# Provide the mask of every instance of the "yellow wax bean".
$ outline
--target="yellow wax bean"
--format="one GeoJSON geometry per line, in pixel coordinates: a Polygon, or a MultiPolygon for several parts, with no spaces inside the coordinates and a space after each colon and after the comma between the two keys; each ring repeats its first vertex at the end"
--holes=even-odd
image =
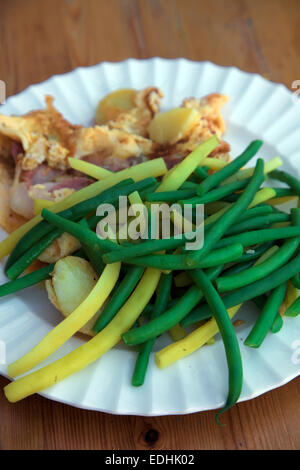
{"type": "Polygon", "coordinates": [[[229,164],[231,162],[223,160],[222,160],[218,158],[210,157],[206,157],[200,162],[200,166],[206,166],[213,170],[219,170],[223,168],[229,164]]]}
{"type": "Polygon", "coordinates": [[[148,267],[134,291],[126,302],[109,324],[92,339],[60,359],[46,366],[7,385],[4,390],[5,395],[10,402],[16,402],[28,396],[41,391],[59,382],[65,378],[81,370],[99,358],[119,342],[122,334],[126,332],[134,323],[149,301],[154,293],[159,281],[161,273],[158,270],[148,267]]]}
{"type": "Polygon", "coordinates": [[[156,192],[169,191],[177,190],[195,170],[202,160],[206,157],[218,146],[219,142],[217,137],[213,136],[205,142],[201,144],[195,149],[183,160],[179,164],[174,167],[168,172],[160,185],[156,190],[156,192]]]}
{"type": "Polygon", "coordinates": [[[296,194],[295,196],[289,196],[273,198],[267,201],[267,204],[274,206],[275,206],[287,203],[297,198],[296,194]]]}
{"type": "MultiPolygon", "coordinates": [[[[167,173],[167,168],[163,158],[157,158],[152,160],[147,161],[122,170],[116,173],[109,172],[105,178],[106,179],[111,178],[115,178],[115,184],[127,178],[132,178],[136,181],[139,181],[147,177],[154,176],[154,177],[161,176],[167,173]]],[[[69,163],[72,168],[74,164],[78,167],[79,161],[81,166],[80,170],[81,172],[99,180],[104,178],[103,168],[96,165],[73,158],[69,158],[69,163]]]]}
{"type": "Polygon", "coordinates": [[[114,263],[105,267],[100,277],[95,286],[85,300],[67,317],[54,328],[32,349],[22,357],[7,367],[8,373],[11,377],[15,377],[25,373],[37,365],[51,355],[92,318],[102,306],[110,294],[118,279],[121,265],[121,263],[114,263]]]}
{"type": "MultiPolygon", "coordinates": [[[[55,213],[68,209],[74,205],[99,194],[103,191],[124,180],[131,177],[136,181],[139,181],[147,177],[153,176],[156,177],[164,175],[167,171],[165,163],[161,157],[153,160],[142,163],[118,172],[100,181],[94,183],[74,193],[53,205],[50,210],[55,213]]],[[[9,254],[23,235],[24,235],[39,222],[43,220],[41,216],[37,215],[26,223],[13,232],[0,243],[0,260],[5,256],[9,254]]]]}
{"type": "Polygon", "coordinates": [[[186,332],[184,328],[179,324],[177,324],[168,331],[173,341],[178,341],[182,339],[186,336],[186,332]]]}
{"type": "Polygon", "coordinates": [[[292,303],[297,300],[299,293],[298,294],[298,290],[295,286],[294,288],[293,284],[289,281],[288,280],[286,293],[284,301],[286,311],[289,308],[292,303]]]}
{"type": "MultiPolygon", "coordinates": [[[[156,353],[155,358],[156,363],[159,368],[163,368],[168,366],[180,359],[192,353],[208,342],[219,330],[216,322],[213,318],[182,339],[174,343],[169,345],[156,353]]],[[[232,318],[237,312],[241,305],[237,305],[228,310],[229,317],[232,318]]]]}
{"type": "Polygon", "coordinates": [[[39,199],[34,199],[34,215],[40,215],[42,210],[42,209],[46,208],[50,209],[49,208],[55,204],[55,203],[56,202],[47,200],[39,199]]]}
{"type": "Polygon", "coordinates": [[[83,160],[82,160],[75,158],[71,157],[67,160],[72,168],[96,179],[100,180],[110,176],[114,174],[114,172],[108,170],[97,165],[92,164],[83,160]]]}

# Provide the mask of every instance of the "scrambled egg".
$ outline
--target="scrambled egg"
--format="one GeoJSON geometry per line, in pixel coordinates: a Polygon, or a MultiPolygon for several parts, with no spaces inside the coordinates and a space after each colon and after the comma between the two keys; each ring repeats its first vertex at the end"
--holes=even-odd
{"type": "MultiPolygon", "coordinates": [[[[68,157],[82,158],[113,171],[117,171],[150,158],[163,156],[169,169],[181,160],[196,147],[215,133],[220,139],[226,129],[220,110],[227,100],[226,96],[215,93],[200,99],[188,98],[183,101],[181,108],[192,108],[197,119],[192,122],[191,127],[187,127],[181,132],[181,122],[177,120],[178,134],[174,134],[171,140],[161,143],[149,137],[149,127],[159,112],[160,102],[163,96],[162,92],[156,87],[148,87],[140,91],[130,89],[118,90],[106,96],[98,105],[96,116],[96,126],[86,127],[70,124],[53,105],[53,97],[46,96],[46,109],[29,112],[22,116],[12,116],[0,115],[0,192],[2,203],[0,223],[6,230],[10,230],[33,215],[33,200],[38,198],[56,201],[91,182],[85,177],[76,182],[76,173],[68,166],[68,157]]],[[[228,159],[229,145],[222,140],[212,156],[228,159]]]]}

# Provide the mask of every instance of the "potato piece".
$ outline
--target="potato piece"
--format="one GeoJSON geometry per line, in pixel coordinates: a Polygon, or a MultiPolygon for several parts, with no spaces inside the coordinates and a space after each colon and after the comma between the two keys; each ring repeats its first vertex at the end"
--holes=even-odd
{"type": "MultiPolygon", "coordinates": [[[[51,280],[47,280],[45,284],[49,299],[54,306],[66,317],[76,309],[85,299],[94,287],[97,281],[98,277],[89,262],[81,258],[73,256],[67,256],[56,263],[51,280]]],[[[93,336],[94,334],[91,329],[100,313],[98,312],[80,331],[83,333],[93,336]]]]}
{"type": "Polygon", "coordinates": [[[163,113],[157,113],[151,122],[148,128],[150,139],[160,144],[173,144],[185,137],[200,118],[200,114],[197,110],[190,108],[175,108],[163,113]]]}
{"type": "Polygon", "coordinates": [[[58,260],[67,256],[79,249],[81,245],[79,241],[68,233],[63,233],[60,237],[55,240],[49,247],[44,250],[38,258],[41,261],[49,264],[58,261],[58,260]]]}
{"type": "Polygon", "coordinates": [[[128,111],[135,106],[134,99],[136,95],[136,91],[133,89],[120,89],[109,94],[99,102],[96,112],[96,123],[101,125],[107,122],[107,121],[116,119],[121,112],[128,111]]]}

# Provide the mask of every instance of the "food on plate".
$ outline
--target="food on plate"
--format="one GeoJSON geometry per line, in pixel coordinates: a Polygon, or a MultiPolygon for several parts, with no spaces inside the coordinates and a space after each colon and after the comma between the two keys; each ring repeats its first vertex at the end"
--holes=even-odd
{"type": "Polygon", "coordinates": [[[157,337],[168,331],[172,342],[154,354],[158,368],[166,367],[206,345],[214,344],[214,336],[220,332],[228,365],[228,386],[227,401],[216,417],[235,404],[240,395],[243,382],[243,370],[239,344],[235,329],[238,324],[231,321],[245,301],[253,301],[261,313],[244,342],[246,346],[256,348],[284,326],[284,316],[296,317],[300,312],[298,292],[300,265],[300,208],[283,211],[280,205],[283,201],[299,202],[300,182],[296,177],[277,169],[283,163],[279,157],[264,162],[262,141],[254,139],[240,155],[229,159],[229,145],[221,141],[225,126],[219,110],[227,98],[215,93],[201,100],[185,99],[182,107],[162,113],[158,110],[162,93],[153,87],[140,91],[122,89],[108,95],[98,104],[95,127],[85,128],[68,124],[48,100],[48,109],[9,120],[2,116],[2,146],[5,171],[10,171],[12,184],[23,185],[31,196],[37,194],[34,205],[35,215],[0,242],[0,257],[8,256],[4,269],[10,281],[0,286],[0,298],[44,281],[49,299],[65,318],[22,357],[8,366],[8,375],[18,378],[4,388],[8,401],[15,402],[44,389],[91,364],[121,341],[136,352],[136,364],[132,371],[132,386],[142,386],[147,377],[149,358],[157,337]],[[48,358],[78,331],[90,336],[80,347],[36,371],[31,370],[48,358]],[[25,181],[29,165],[34,165],[44,175],[55,170],[55,186],[61,180],[60,190],[70,190],[59,195],[43,182],[27,187],[25,181]],[[156,205],[161,203],[170,210],[175,202],[176,208],[171,211],[169,232],[166,236],[158,225],[165,218],[153,217],[156,205]],[[44,154],[32,152],[42,141],[40,132],[46,129],[52,136],[44,154]],[[30,273],[26,272],[37,259],[46,265],[30,273]],[[100,210],[103,204],[113,209],[110,216],[100,210]],[[10,159],[11,146],[15,146],[15,168],[10,159]],[[260,156],[250,168],[244,168],[256,155],[260,156]],[[203,208],[203,218],[198,220],[198,207],[203,208]],[[125,197],[127,203],[121,208],[119,197],[125,197]],[[43,186],[41,194],[34,193],[36,186],[43,186]],[[127,160],[127,165],[119,165],[119,158],[127,160]],[[126,134],[124,145],[120,139],[120,133],[126,134]],[[276,180],[286,187],[272,186],[276,180]],[[104,140],[109,151],[102,153],[104,140]],[[60,151],[54,159],[55,144],[60,151]],[[72,184],[64,186],[67,175],[72,184]],[[134,213],[135,204],[139,204],[139,212],[134,213]],[[124,210],[129,217],[123,222],[124,210]],[[56,145],[52,140],[55,133],[56,145]]]}
{"type": "MultiPolygon", "coordinates": [[[[34,214],[34,201],[40,199],[56,202],[91,184],[93,180],[87,176],[80,174],[69,165],[69,157],[86,161],[112,171],[117,171],[158,156],[164,157],[167,164],[171,166],[180,161],[199,144],[216,133],[220,138],[225,129],[220,110],[228,98],[220,94],[213,94],[201,99],[185,99],[181,107],[173,110],[177,116],[170,127],[165,119],[165,139],[155,141],[155,120],[160,108],[160,102],[163,96],[162,92],[156,87],[149,87],[143,90],[123,89],[112,92],[99,102],[96,113],[96,126],[86,127],[70,124],[53,105],[53,97],[46,95],[46,108],[42,110],[32,111],[22,116],[12,116],[0,115],[0,193],[6,193],[0,212],[0,225],[6,230],[11,231],[34,214]]],[[[214,153],[217,158],[228,158],[229,145],[222,141],[214,153]]]]}

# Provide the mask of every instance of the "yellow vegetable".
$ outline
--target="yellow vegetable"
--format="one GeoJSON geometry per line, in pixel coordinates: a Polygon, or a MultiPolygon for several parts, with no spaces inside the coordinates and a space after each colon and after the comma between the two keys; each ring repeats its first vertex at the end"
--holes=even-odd
{"type": "Polygon", "coordinates": [[[175,108],[163,113],[157,113],[152,120],[148,128],[150,139],[160,144],[164,144],[166,143],[173,144],[185,137],[189,133],[191,129],[200,119],[200,114],[196,109],[190,108],[182,108],[175,108]]]}
{"type": "Polygon", "coordinates": [[[104,175],[103,168],[93,164],[80,160],[73,158],[69,158],[69,163],[71,167],[80,171],[83,173],[100,180],[104,178],[105,177],[105,181],[109,179],[114,181],[113,184],[116,184],[121,181],[128,178],[132,178],[136,181],[139,181],[147,177],[153,176],[156,177],[161,176],[167,173],[167,169],[163,158],[158,158],[141,163],[125,169],[120,171],[116,173],[112,173],[106,177],[104,175]]]}
{"type": "MultiPolygon", "coordinates": [[[[158,158],[134,166],[114,174],[100,181],[94,183],[74,193],[53,205],[50,210],[55,213],[62,211],[78,203],[95,196],[121,181],[130,177],[137,181],[139,181],[149,176],[159,177],[165,174],[167,170],[164,160],[162,158],[158,158]]],[[[0,260],[5,256],[9,254],[23,235],[24,235],[39,222],[43,220],[41,216],[37,215],[26,223],[13,232],[0,243],[0,260]]],[[[84,164],[91,165],[97,173],[98,166],[89,164],[86,162],[81,162],[84,164]]],[[[73,164],[70,162],[71,168],[73,164]]]]}
{"type": "Polygon", "coordinates": [[[176,325],[170,329],[168,333],[169,333],[173,341],[178,341],[185,337],[186,336],[186,332],[184,328],[179,324],[176,325]]]}
{"type": "MultiPolygon", "coordinates": [[[[156,353],[155,358],[156,363],[159,368],[163,368],[168,366],[180,359],[190,354],[205,344],[219,331],[216,321],[213,318],[179,341],[171,344],[156,353]]],[[[231,319],[234,316],[240,307],[240,305],[228,309],[228,314],[231,319]]]]}
{"type": "Polygon", "coordinates": [[[133,89],[120,89],[105,96],[99,103],[96,112],[96,123],[101,125],[107,122],[107,121],[116,119],[121,112],[128,111],[134,107],[134,99],[137,92],[133,89]]]}
{"type": "Polygon", "coordinates": [[[287,203],[297,198],[296,194],[295,196],[289,196],[273,198],[267,201],[268,204],[274,206],[275,206],[287,203]]]}
{"type": "Polygon", "coordinates": [[[194,171],[204,158],[206,157],[219,145],[218,137],[214,136],[209,139],[200,145],[194,150],[183,160],[179,164],[174,167],[167,173],[159,187],[156,190],[156,192],[168,191],[177,190],[184,182],[194,171]]]}
{"type": "MultiPolygon", "coordinates": [[[[86,170],[94,171],[96,165],[90,163],[73,157],[69,157],[68,161],[71,167],[76,170],[82,172],[86,174],[90,174],[86,170]]],[[[97,166],[97,178],[95,179],[101,180],[108,177],[113,175],[115,173],[111,171],[106,169],[99,166],[97,166]]]]}
{"type": "Polygon", "coordinates": [[[218,158],[210,157],[206,157],[200,162],[200,166],[207,166],[212,170],[219,170],[223,168],[228,165],[229,162],[222,160],[218,158]]]}
{"type": "MultiPolygon", "coordinates": [[[[106,266],[95,286],[83,302],[67,317],[58,325],[47,334],[36,346],[21,358],[8,366],[8,373],[12,378],[23,374],[37,365],[51,355],[69,339],[73,335],[83,327],[95,314],[104,303],[110,294],[118,279],[121,263],[115,263],[106,266]]],[[[66,301],[70,299],[70,290],[75,286],[66,286],[67,282],[75,279],[76,275],[72,274],[73,265],[68,260],[69,266],[60,267],[59,270],[60,277],[55,281],[55,293],[59,303],[60,301],[63,309],[67,309],[66,301]],[[62,287],[59,282],[64,279],[65,274],[67,278],[62,287]]],[[[63,265],[64,260],[60,260],[60,266],[63,265]]]]}
{"type": "Polygon", "coordinates": [[[37,215],[41,214],[42,209],[46,208],[50,208],[54,204],[56,204],[52,201],[40,199],[34,199],[34,214],[37,215]]]}
{"type": "Polygon", "coordinates": [[[297,300],[299,293],[298,295],[298,290],[295,286],[294,288],[293,284],[289,281],[288,280],[286,293],[285,297],[284,302],[286,310],[289,308],[292,303],[297,300]]]}
{"type": "Polygon", "coordinates": [[[99,333],[95,337],[62,358],[42,368],[7,385],[4,390],[7,399],[11,402],[16,402],[28,396],[38,392],[59,382],[72,374],[77,372],[86,367],[100,357],[119,342],[122,334],[132,326],[153,295],[160,279],[160,272],[152,268],[147,268],[143,276],[132,294],[110,323],[99,333]]]}

